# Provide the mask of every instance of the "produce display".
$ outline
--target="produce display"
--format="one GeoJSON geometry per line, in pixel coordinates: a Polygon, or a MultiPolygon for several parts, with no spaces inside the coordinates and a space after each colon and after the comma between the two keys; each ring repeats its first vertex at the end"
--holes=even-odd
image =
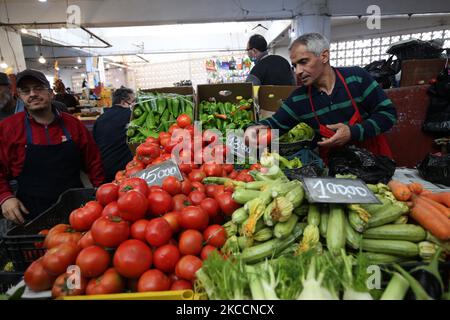
{"type": "MultiPolygon", "coordinates": [[[[30,265],[24,275],[25,284],[33,291],[51,291],[52,297],[180,290],[192,290],[211,299],[366,300],[421,299],[442,299],[450,296],[445,292],[447,283],[439,274],[438,263],[447,259],[450,254],[450,193],[431,193],[418,183],[404,184],[393,179],[387,184],[367,185],[381,204],[352,204],[314,203],[309,199],[301,181],[288,179],[283,170],[301,168],[302,162],[296,158],[289,160],[276,153],[266,152],[248,169],[224,163],[228,149],[211,130],[203,131],[200,151],[187,146],[176,157],[172,152],[179,142],[178,129],[186,129],[194,143],[194,127],[190,116],[182,113],[156,135],[158,128],[137,147],[135,158],[116,174],[114,182],[104,184],[97,189],[96,198],[71,212],[67,223],[61,223],[39,233],[46,236],[43,243],[35,243],[35,248],[46,248],[45,254],[30,265]],[[138,172],[170,159],[176,160],[184,180],[171,176],[164,177],[161,186],[149,186],[145,180],[132,176],[138,172]],[[387,286],[373,289],[367,285],[370,275],[367,268],[372,265],[381,265],[387,286]],[[70,278],[67,267],[77,265],[81,273],[80,286],[75,289],[67,285],[70,278]],[[428,264],[408,271],[401,264],[420,261],[428,264]]],[[[147,103],[140,99],[140,108],[148,114],[147,103]]],[[[225,120],[220,126],[222,131],[234,122],[225,120]]],[[[235,110],[250,113],[243,104],[235,110]]]]}
{"type": "Polygon", "coordinates": [[[157,137],[159,132],[167,132],[170,126],[176,123],[179,116],[183,114],[189,116],[192,120],[193,114],[193,95],[186,96],[177,94],[151,93],[147,93],[139,92],[137,96],[137,102],[133,108],[132,119],[129,124],[127,135],[129,143],[143,143],[147,137],[157,137]]]}
{"type": "Polygon", "coordinates": [[[228,102],[224,103],[220,102],[214,102],[202,101],[198,106],[199,119],[202,123],[203,130],[210,129],[218,129],[224,136],[227,130],[238,129],[243,129],[245,128],[254,121],[253,110],[253,99],[242,99],[237,103],[232,103],[228,102]]]}

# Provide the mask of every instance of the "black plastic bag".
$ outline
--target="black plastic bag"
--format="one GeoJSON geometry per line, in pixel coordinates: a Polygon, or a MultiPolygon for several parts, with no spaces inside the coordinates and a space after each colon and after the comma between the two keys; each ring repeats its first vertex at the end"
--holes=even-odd
{"type": "Polygon", "coordinates": [[[450,187],[450,154],[444,155],[434,155],[430,153],[425,158],[417,167],[420,175],[426,180],[431,182],[445,185],[450,187]]]}
{"type": "Polygon", "coordinates": [[[354,174],[366,183],[375,184],[380,182],[385,183],[389,182],[394,174],[396,166],[396,163],[390,158],[383,156],[376,156],[368,150],[355,147],[353,146],[333,150],[329,156],[329,175],[334,176],[337,174],[354,174]]]}
{"type": "Polygon", "coordinates": [[[387,60],[382,60],[374,61],[363,68],[380,84],[383,89],[387,89],[391,87],[395,82],[395,76],[400,70],[400,60],[393,60],[393,55],[387,60]]]}

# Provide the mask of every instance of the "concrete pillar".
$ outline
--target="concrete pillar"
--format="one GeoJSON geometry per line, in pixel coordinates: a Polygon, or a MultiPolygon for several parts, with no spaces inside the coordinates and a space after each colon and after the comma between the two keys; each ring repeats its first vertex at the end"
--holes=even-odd
{"type": "Polygon", "coordinates": [[[5,28],[0,28],[0,45],[1,53],[4,59],[8,66],[6,69],[0,68],[0,72],[13,73],[17,73],[27,68],[26,67],[25,58],[20,33],[8,30],[5,28]]]}
{"type": "Polygon", "coordinates": [[[328,9],[327,4],[327,0],[319,0],[317,1],[308,1],[302,2],[300,9],[300,14],[294,19],[293,24],[293,35],[291,35],[292,39],[293,40],[305,33],[313,33],[311,32],[319,33],[323,35],[330,41],[331,27],[331,16],[328,9]]]}

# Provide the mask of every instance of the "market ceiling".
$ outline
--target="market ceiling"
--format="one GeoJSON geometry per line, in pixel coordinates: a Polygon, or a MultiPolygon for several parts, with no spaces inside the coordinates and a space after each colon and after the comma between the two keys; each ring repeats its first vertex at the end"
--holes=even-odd
{"type": "Polygon", "coordinates": [[[0,22],[14,24],[40,22],[57,22],[66,21],[67,15],[66,11],[68,6],[78,6],[80,10],[80,23],[86,27],[104,27],[150,25],[235,21],[248,21],[282,19],[292,19],[293,17],[317,13],[333,16],[365,16],[370,5],[379,5],[382,15],[435,13],[450,12],[450,1],[438,0],[419,1],[415,0],[398,1],[386,0],[379,1],[369,0],[275,0],[223,0],[219,1],[201,0],[186,0],[182,1],[168,0],[129,0],[125,1],[115,0],[72,0],[49,0],[44,3],[34,0],[3,0],[1,6],[7,5],[7,10],[0,10],[0,22]]]}

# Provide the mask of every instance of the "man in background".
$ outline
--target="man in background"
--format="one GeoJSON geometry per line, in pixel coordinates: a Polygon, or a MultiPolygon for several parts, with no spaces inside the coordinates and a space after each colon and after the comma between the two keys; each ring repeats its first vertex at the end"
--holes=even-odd
{"type": "Polygon", "coordinates": [[[263,36],[257,34],[252,36],[251,36],[247,44],[247,51],[250,58],[255,64],[245,82],[252,82],[255,86],[264,85],[296,85],[296,81],[290,63],[284,58],[278,55],[269,55],[268,53],[267,42],[263,36]]]}
{"type": "Polygon", "coordinates": [[[14,114],[15,106],[15,100],[11,91],[10,81],[9,80],[8,75],[4,73],[0,73],[0,121],[4,119],[13,114],[14,114]]]}

